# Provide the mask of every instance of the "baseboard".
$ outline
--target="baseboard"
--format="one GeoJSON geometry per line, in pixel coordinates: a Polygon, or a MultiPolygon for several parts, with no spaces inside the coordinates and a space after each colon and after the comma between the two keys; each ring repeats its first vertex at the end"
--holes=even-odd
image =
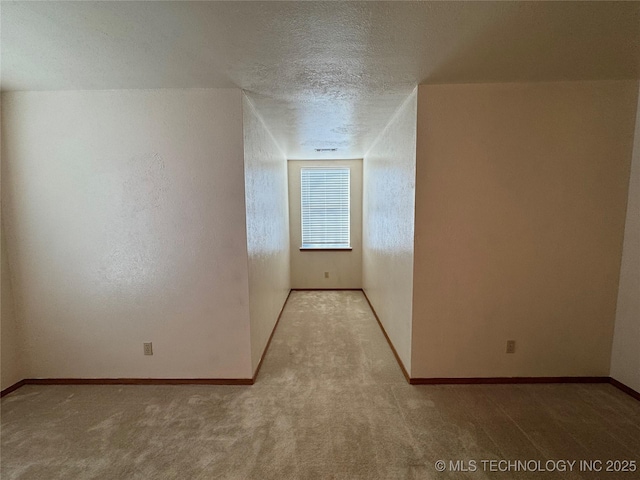
{"type": "Polygon", "coordinates": [[[21,387],[25,384],[25,380],[23,379],[6,388],[0,392],[0,398],[3,397],[8,394],[11,393],[21,387]]]}
{"type": "Polygon", "coordinates": [[[24,385],[253,385],[260,369],[263,361],[283,312],[285,306],[292,291],[290,291],[283,305],[261,358],[253,378],[181,378],[46,378],[24,379],[5,389],[0,392],[0,398],[16,390],[24,385]]]}
{"type": "Polygon", "coordinates": [[[411,383],[411,379],[404,365],[397,352],[386,331],[376,312],[367,295],[363,288],[362,292],[370,308],[373,313],[376,320],[394,355],[407,382],[411,383]]]}
{"type": "Polygon", "coordinates": [[[640,392],[639,392],[611,377],[609,379],[609,383],[620,390],[634,398],[640,401],[640,392]]]}
{"type": "Polygon", "coordinates": [[[36,379],[24,379],[24,385],[253,385],[253,378],[150,378],[40,378],[36,379]]]}
{"type": "Polygon", "coordinates": [[[25,385],[253,385],[253,379],[238,379],[232,378],[228,379],[208,378],[103,378],[40,378],[36,379],[24,379],[9,387],[1,391],[0,396],[1,398],[25,385]]]}
{"type": "MultiPolygon", "coordinates": [[[[640,393],[620,382],[610,377],[481,377],[459,378],[409,378],[401,361],[396,357],[405,376],[411,385],[474,384],[524,384],[563,383],[608,383],[640,402],[640,393]]],[[[131,378],[109,379],[97,379],[60,378],[56,379],[23,379],[8,387],[0,392],[0,398],[13,392],[23,386],[28,384],[39,385],[252,385],[256,379],[208,379],[204,378],[190,379],[141,379],[131,378]]]]}
{"type": "Polygon", "coordinates": [[[262,353],[259,363],[253,376],[252,383],[255,383],[256,380],[262,365],[267,352],[270,346],[271,342],[279,323],[285,307],[288,301],[292,291],[292,289],[290,289],[288,294],[283,304],[278,316],[271,333],[267,343],[262,353]]]}
{"type": "Polygon", "coordinates": [[[640,393],[612,377],[597,376],[553,377],[482,377],[424,378],[410,377],[386,331],[368,297],[363,289],[290,289],[276,321],[253,377],[246,379],[192,378],[174,378],[170,379],[152,378],[65,378],[23,379],[0,391],[0,397],[7,395],[25,385],[187,385],[250,385],[254,384],[292,291],[325,290],[358,290],[362,292],[384,336],[390,347],[407,382],[413,385],[459,385],[482,384],[544,384],[575,383],[608,383],[634,398],[640,401],[640,393]]]}
{"type": "Polygon", "coordinates": [[[362,288],[293,288],[290,290],[295,291],[363,291],[362,288]]]}
{"type": "Polygon", "coordinates": [[[560,383],[610,383],[610,377],[576,376],[578,377],[465,377],[443,378],[411,378],[409,383],[413,385],[432,385],[455,384],[537,384],[560,383]]]}

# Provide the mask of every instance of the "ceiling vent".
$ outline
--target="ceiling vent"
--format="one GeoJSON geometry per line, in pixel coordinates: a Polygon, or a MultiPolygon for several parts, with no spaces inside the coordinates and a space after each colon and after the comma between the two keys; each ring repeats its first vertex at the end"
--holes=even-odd
{"type": "Polygon", "coordinates": [[[333,152],[337,151],[337,148],[316,148],[315,151],[318,152],[333,152]]]}

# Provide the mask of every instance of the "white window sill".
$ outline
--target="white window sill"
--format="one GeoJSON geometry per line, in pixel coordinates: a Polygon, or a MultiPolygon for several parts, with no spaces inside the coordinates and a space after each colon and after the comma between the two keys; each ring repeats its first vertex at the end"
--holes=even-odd
{"type": "Polygon", "coordinates": [[[324,247],[306,246],[302,246],[301,248],[300,246],[300,251],[352,251],[352,247],[324,247]]]}

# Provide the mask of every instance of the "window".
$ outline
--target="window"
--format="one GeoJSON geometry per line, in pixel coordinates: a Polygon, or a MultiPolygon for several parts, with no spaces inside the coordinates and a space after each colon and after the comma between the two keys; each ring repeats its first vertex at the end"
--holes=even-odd
{"type": "Polygon", "coordinates": [[[346,167],[303,167],[301,171],[301,183],[302,249],[350,249],[350,169],[346,167]]]}

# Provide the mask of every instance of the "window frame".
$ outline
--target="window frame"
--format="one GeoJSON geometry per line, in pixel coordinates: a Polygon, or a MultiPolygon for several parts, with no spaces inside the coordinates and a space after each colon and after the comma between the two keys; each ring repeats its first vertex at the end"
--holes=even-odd
{"type": "Polygon", "coordinates": [[[351,210],[352,206],[351,197],[351,167],[343,165],[321,166],[308,166],[300,168],[300,190],[299,194],[300,204],[300,232],[301,236],[300,241],[301,242],[300,251],[352,251],[351,240],[351,210]],[[305,236],[304,231],[305,221],[304,223],[303,176],[305,170],[346,170],[348,175],[347,180],[347,223],[348,245],[336,244],[336,246],[324,246],[321,244],[308,244],[306,246],[303,242],[305,236]]]}

